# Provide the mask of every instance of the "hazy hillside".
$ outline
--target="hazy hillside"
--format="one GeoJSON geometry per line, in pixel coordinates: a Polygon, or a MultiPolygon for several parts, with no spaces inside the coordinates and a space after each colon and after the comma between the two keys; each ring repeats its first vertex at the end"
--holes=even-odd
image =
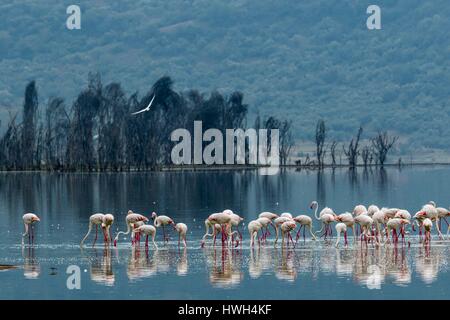
{"type": "Polygon", "coordinates": [[[442,0],[427,1],[411,0],[375,2],[382,7],[382,31],[366,30],[366,7],[374,1],[339,0],[289,1],[246,0],[224,1],[213,0],[103,1],[76,1],[82,8],[82,31],[69,31],[65,27],[67,1],[14,1],[0,5],[0,119],[7,120],[7,112],[21,106],[24,88],[29,79],[37,80],[41,104],[52,95],[60,96],[70,102],[85,84],[89,71],[100,71],[105,82],[120,81],[129,93],[135,90],[145,91],[161,75],[171,75],[177,90],[196,88],[207,91],[217,89],[226,93],[236,90],[243,91],[251,112],[265,114],[276,113],[278,117],[293,119],[297,138],[312,139],[315,123],[319,117],[325,118],[330,129],[329,135],[337,139],[345,139],[355,132],[360,123],[364,124],[366,137],[379,128],[394,131],[402,137],[402,150],[408,151],[423,147],[449,149],[450,91],[449,56],[450,2],[442,0]]]}

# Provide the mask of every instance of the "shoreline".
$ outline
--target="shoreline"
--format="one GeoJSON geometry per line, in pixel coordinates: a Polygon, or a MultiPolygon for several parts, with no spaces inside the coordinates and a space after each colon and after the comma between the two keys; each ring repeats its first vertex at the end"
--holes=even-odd
{"type": "MultiPolygon", "coordinates": [[[[271,168],[271,166],[263,165],[171,165],[167,166],[162,166],[154,168],[140,169],[134,168],[122,170],[114,170],[110,169],[104,170],[53,170],[39,169],[17,170],[0,170],[0,173],[24,173],[28,172],[63,173],[127,173],[150,172],[164,172],[187,171],[216,171],[239,170],[256,170],[266,168],[271,168]]],[[[281,169],[295,169],[317,171],[328,169],[357,169],[361,168],[366,169],[379,169],[396,167],[400,168],[409,167],[421,167],[444,166],[450,166],[450,162],[419,162],[403,164],[393,163],[386,164],[382,167],[374,164],[370,165],[359,164],[353,167],[346,164],[336,164],[338,165],[325,164],[320,168],[314,165],[302,165],[288,164],[277,166],[281,169]]]]}

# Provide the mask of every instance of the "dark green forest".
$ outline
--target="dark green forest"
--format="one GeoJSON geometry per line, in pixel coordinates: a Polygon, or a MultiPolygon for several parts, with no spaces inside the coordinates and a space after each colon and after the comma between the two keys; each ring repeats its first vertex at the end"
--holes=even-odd
{"type": "Polygon", "coordinates": [[[77,1],[82,10],[82,30],[69,31],[65,27],[67,1],[14,1],[0,4],[0,131],[4,133],[15,114],[17,123],[22,123],[23,89],[32,80],[36,80],[40,105],[57,104],[51,97],[64,97],[66,105],[77,101],[90,71],[99,71],[105,84],[120,80],[123,93],[129,99],[137,89],[143,98],[155,80],[170,75],[174,82],[173,91],[185,95],[193,87],[202,92],[243,92],[248,110],[248,122],[252,123],[258,114],[264,118],[274,114],[280,119],[292,119],[292,132],[295,139],[313,142],[317,120],[326,119],[327,135],[338,141],[349,141],[361,124],[366,138],[381,130],[400,136],[398,147],[403,154],[426,152],[430,149],[449,150],[450,90],[449,56],[450,50],[450,2],[442,0],[427,1],[411,0],[376,1],[382,10],[382,30],[370,31],[365,26],[369,1],[343,0],[288,1],[249,0],[223,1],[214,0],[134,1],[77,1]]]}

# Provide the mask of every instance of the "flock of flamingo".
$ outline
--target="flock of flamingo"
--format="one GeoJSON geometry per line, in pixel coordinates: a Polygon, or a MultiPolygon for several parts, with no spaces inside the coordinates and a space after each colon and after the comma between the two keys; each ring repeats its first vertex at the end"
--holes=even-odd
{"type": "MultiPolygon", "coordinates": [[[[424,205],[413,217],[407,210],[396,208],[380,208],[375,205],[371,205],[367,208],[363,205],[356,205],[352,212],[337,214],[330,207],[325,207],[319,213],[319,205],[317,201],[313,201],[310,205],[310,209],[314,210],[313,217],[321,222],[321,229],[313,232],[313,219],[307,215],[294,216],[286,212],[279,215],[271,212],[261,212],[257,219],[250,221],[247,225],[250,237],[250,246],[255,247],[256,238],[259,245],[265,244],[270,233],[269,227],[272,227],[275,233],[274,245],[278,243],[280,229],[281,233],[282,245],[295,247],[303,228],[303,239],[307,228],[312,240],[317,240],[316,235],[322,237],[326,240],[333,235],[332,223],[336,223],[334,227],[337,233],[335,246],[339,247],[342,233],[344,238],[344,245],[348,246],[347,230],[351,228],[355,244],[360,236],[360,241],[377,245],[381,245],[393,242],[398,243],[400,236],[402,244],[409,242],[408,237],[418,226],[420,239],[425,244],[429,244],[431,240],[431,232],[434,221],[439,238],[444,239],[441,229],[442,219],[447,225],[447,237],[450,230],[450,226],[446,219],[450,214],[450,210],[442,207],[437,207],[435,202],[431,201],[424,205]],[[295,243],[290,233],[296,230],[298,226],[295,243]],[[407,230],[410,225],[411,230],[407,230]]],[[[149,218],[129,210],[126,217],[127,230],[118,232],[113,240],[110,229],[114,221],[114,215],[97,213],[90,216],[88,231],[81,241],[81,248],[95,226],[95,233],[94,246],[97,240],[99,226],[103,233],[104,242],[108,245],[112,243],[116,246],[120,235],[127,235],[131,233],[131,241],[133,245],[139,242],[142,234],[146,237],[145,244],[148,248],[150,236],[154,248],[159,249],[155,240],[157,228],[161,228],[163,232],[163,243],[168,242],[169,238],[165,228],[171,226],[178,234],[178,246],[187,246],[186,239],[188,228],[184,223],[175,223],[173,219],[165,215],[158,215],[154,212],[150,215],[154,225],[149,224],[149,218]]],[[[237,247],[241,244],[243,238],[239,228],[244,219],[231,210],[227,209],[221,212],[211,214],[204,221],[206,231],[201,241],[201,247],[205,246],[208,237],[212,238],[215,247],[217,235],[221,235],[222,246],[237,247]]],[[[25,232],[22,236],[22,244],[27,235],[29,243],[34,243],[34,231],[33,224],[41,220],[35,213],[26,213],[23,217],[25,232]]]]}

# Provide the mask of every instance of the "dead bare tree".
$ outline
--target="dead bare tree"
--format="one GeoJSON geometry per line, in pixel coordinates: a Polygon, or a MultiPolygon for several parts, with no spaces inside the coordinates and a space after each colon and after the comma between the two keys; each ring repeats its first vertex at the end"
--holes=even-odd
{"type": "Polygon", "coordinates": [[[332,165],[333,167],[336,166],[336,150],[338,143],[335,141],[333,141],[330,146],[330,153],[332,160],[332,165]]]}
{"type": "Polygon", "coordinates": [[[60,170],[62,165],[64,164],[64,157],[67,140],[67,135],[70,125],[70,119],[65,109],[64,100],[61,98],[54,97],[49,99],[45,115],[44,153],[44,157],[47,170],[60,170]]]}
{"type": "Polygon", "coordinates": [[[349,166],[350,168],[354,168],[357,164],[357,158],[360,153],[359,148],[359,143],[361,135],[363,131],[363,129],[361,125],[360,127],[356,136],[356,137],[352,138],[347,148],[346,148],[344,144],[343,149],[343,151],[348,160],[349,166]]]}
{"type": "Polygon", "coordinates": [[[1,165],[2,169],[7,170],[16,170],[20,168],[21,162],[20,155],[21,157],[20,148],[20,143],[21,139],[19,127],[16,123],[17,114],[14,115],[10,114],[10,120],[6,132],[0,140],[0,153],[1,165]]]}
{"type": "Polygon", "coordinates": [[[128,106],[125,94],[119,83],[112,83],[104,87],[102,101],[98,113],[99,117],[98,144],[98,160],[101,170],[118,170],[122,169],[124,162],[124,141],[125,121],[128,114],[128,106]]]}
{"type": "Polygon", "coordinates": [[[385,132],[378,132],[378,134],[373,138],[371,140],[374,150],[375,155],[380,166],[383,167],[384,164],[386,160],[388,152],[393,146],[398,139],[398,136],[389,136],[388,131],[383,131],[385,132]]]}
{"type": "Polygon", "coordinates": [[[78,96],[72,107],[73,117],[70,125],[66,151],[66,161],[70,170],[89,171],[93,169],[95,164],[94,131],[94,128],[96,124],[96,119],[101,100],[101,96],[99,96],[100,90],[95,88],[93,83],[89,83],[88,89],[83,90],[78,96]]]}
{"type": "Polygon", "coordinates": [[[271,147],[271,140],[270,129],[279,129],[279,149],[280,162],[282,165],[286,165],[289,158],[290,153],[294,144],[291,128],[292,122],[287,120],[282,121],[272,116],[263,122],[263,127],[268,130],[268,150],[270,153],[271,147]]]}
{"type": "Polygon", "coordinates": [[[364,166],[367,167],[369,164],[370,166],[371,158],[372,151],[370,147],[366,145],[366,146],[363,147],[361,151],[361,157],[363,161],[364,166]]]}
{"type": "Polygon", "coordinates": [[[326,151],[324,148],[326,136],[326,130],[325,121],[321,119],[317,121],[316,128],[315,138],[316,146],[316,152],[317,160],[319,168],[323,168],[323,160],[326,153],[326,151]]]}
{"type": "Polygon", "coordinates": [[[25,97],[23,109],[23,114],[21,134],[21,165],[23,169],[33,169],[34,165],[34,160],[36,144],[37,111],[38,107],[38,96],[35,81],[30,81],[26,87],[25,92],[25,97]]]}
{"type": "Polygon", "coordinates": [[[291,129],[292,121],[291,121],[286,120],[281,123],[280,132],[280,161],[282,165],[286,165],[294,143],[293,137],[291,129]]]}

